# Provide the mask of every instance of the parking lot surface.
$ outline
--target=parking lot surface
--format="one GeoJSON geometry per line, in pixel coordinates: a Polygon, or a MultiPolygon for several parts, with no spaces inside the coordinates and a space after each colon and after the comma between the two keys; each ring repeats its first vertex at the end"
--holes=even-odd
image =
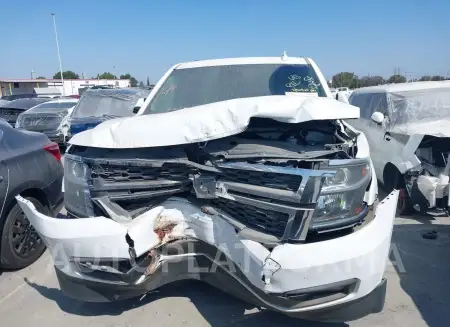
{"type": "Polygon", "coordinates": [[[0,271],[0,315],[3,326],[91,326],[95,327],[120,326],[301,326],[447,326],[450,319],[450,284],[449,280],[450,264],[450,217],[434,219],[420,217],[397,218],[386,276],[388,280],[388,290],[385,307],[382,313],[371,315],[357,321],[340,324],[319,323],[290,318],[283,315],[255,308],[205,284],[197,282],[187,282],[170,285],[141,299],[136,299],[112,303],[83,303],[66,297],[60,292],[50,256],[47,252],[33,265],[23,270],[14,272],[0,271]],[[437,230],[437,239],[426,239],[422,237],[424,231],[437,230]]]}

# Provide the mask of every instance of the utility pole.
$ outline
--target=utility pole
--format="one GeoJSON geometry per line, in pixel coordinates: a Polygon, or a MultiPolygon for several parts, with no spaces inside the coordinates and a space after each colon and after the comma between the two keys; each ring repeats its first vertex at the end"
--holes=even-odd
{"type": "Polygon", "coordinates": [[[58,37],[56,23],[55,15],[56,14],[52,13],[51,14],[53,18],[53,23],[54,27],[56,44],[58,57],[60,70],[60,75],[62,86],[63,96],[65,96],[65,92],[63,75],[62,64],[59,47],[58,37]]]}

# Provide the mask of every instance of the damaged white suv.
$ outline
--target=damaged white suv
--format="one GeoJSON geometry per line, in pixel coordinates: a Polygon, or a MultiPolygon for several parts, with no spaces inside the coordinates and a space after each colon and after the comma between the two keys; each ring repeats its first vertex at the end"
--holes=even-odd
{"type": "Polygon", "coordinates": [[[435,216],[442,215],[448,215],[450,207],[449,189],[450,151],[450,81],[430,81],[369,87],[355,90],[349,100],[351,104],[359,107],[361,111],[360,118],[349,120],[350,124],[365,133],[369,142],[375,171],[387,190],[399,189],[398,214],[404,214],[411,213],[412,209],[435,216]]]}
{"type": "Polygon", "coordinates": [[[137,116],[109,121],[72,137],[65,159],[65,205],[70,219],[56,219],[37,212],[32,203],[18,196],[19,203],[52,254],[61,289],[70,296],[87,301],[108,301],[139,296],[170,282],[185,279],[199,279],[256,305],[290,315],[316,320],[343,321],[355,319],[382,310],[386,288],[383,275],[389,250],[398,193],[394,192],[377,205],[377,185],[365,136],[340,120],[359,117],[359,108],[333,100],[323,75],[311,59],[283,57],[279,58],[246,58],[199,61],[176,65],[167,72],[154,88],[137,116]]]}

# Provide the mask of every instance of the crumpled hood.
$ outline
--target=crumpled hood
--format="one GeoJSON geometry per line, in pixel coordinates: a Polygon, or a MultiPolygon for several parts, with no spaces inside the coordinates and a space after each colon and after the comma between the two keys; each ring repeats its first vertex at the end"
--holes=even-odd
{"type": "Polygon", "coordinates": [[[273,119],[277,121],[289,123],[297,123],[314,120],[326,120],[359,118],[359,108],[351,105],[339,102],[331,98],[324,98],[301,95],[290,95],[286,96],[271,96],[235,99],[198,106],[170,112],[116,119],[105,122],[90,130],[76,135],[68,142],[71,144],[85,146],[105,148],[132,148],[166,146],[201,142],[221,138],[240,133],[246,129],[251,118],[256,117],[273,119]]]}

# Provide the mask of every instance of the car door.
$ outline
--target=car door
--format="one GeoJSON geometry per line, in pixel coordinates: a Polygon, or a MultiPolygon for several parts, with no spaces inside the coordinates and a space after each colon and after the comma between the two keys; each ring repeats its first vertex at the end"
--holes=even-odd
{"type": "Polygon", "coordinates": [[[368,95],[366,113],[364,117],[368,132],[366,136],[369,140],[371,157],[376,173],[379,179],[382,179],[383,172],[385,164],[390,160],[386,157],[390,152],[389,148],[390,144],[386,144],[385,138],[386,130],[386,121],[381,124],[375,123],[371,118],[373,113],[377,111],[387,115],[387,104],[384,93],[372,93],[368,95]]]}
{"type": "MultiPolygon", "coordinates": [[[[3,212],[4,208],[3,208],[7,194],[8,188],[8,171],[6,165],[4,161],[0,159],[0,219],[2,215],[3,217],[3,212]]],[[[0,155],[2,154],[2,150],[0,149],[0,155]]],[[[0,147],[1,147],[1,141],[0,143],[0,147]]]]}

